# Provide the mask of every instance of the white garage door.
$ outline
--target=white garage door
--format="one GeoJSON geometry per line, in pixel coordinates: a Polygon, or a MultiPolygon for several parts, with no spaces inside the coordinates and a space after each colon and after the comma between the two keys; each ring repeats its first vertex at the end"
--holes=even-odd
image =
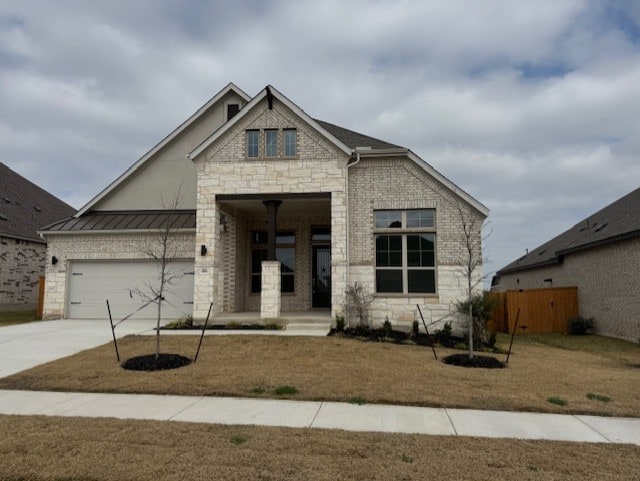
{"type": "MultiPolygon", "coordinates": [[[[151,296],[150,286],[159,286],[159,270],[157,265],[150,261],[73,261],[71,267],[68,295],[69,317],[73,319],[108,319],[106,300],[108,299],[114,321],[121,319],[125,316],[140,309],[146,302],[138,292],[139,291],[151,296]]],[[[170,285],[166,287],[162,311],[163,319],[175,319],[192,314],[193,300],[194,261],[173,261],[170,265],[170,274],[175,277],[170,285]]],[[[130,319],[155,319],[157,315],[157,304],[151,303],[133,315],[130,319]]]]}

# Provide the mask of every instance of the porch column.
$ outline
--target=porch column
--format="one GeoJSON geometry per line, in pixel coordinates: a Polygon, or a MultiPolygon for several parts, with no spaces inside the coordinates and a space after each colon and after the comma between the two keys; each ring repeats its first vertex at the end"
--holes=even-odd
{"type": "Polygon", "coordinates": [[[281,285],[280,262],[267,260],[262,262],[261,285],[261,311],[260,315],[261,319],[275,319],[280,317],[281,309],[281,285]]]}
{"type": "Polygon", "coordinates": [[[277,213],[278,209],[282,202],[281,200],[268,200],[263,202],[267,209],[267,224],[268,230],[267,253],[267,261],[276,261],[276,233],[277,213]]]}

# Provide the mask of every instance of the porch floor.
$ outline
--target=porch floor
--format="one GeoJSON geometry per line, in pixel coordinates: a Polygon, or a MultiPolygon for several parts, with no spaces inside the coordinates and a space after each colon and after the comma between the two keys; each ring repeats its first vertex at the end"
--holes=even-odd
{"type": "MultiPolygon", "coordinates": [[[[284,324],[332,324],[331,309],[314,309],[306,311],[283,311],[276,320],[284,324]]],[[[247,323],[259,323],[263,322],[258,311],[242,311],[244,312],[219,313],[213,317],[213,323],[226,323],[230,322],[247,323]]]]}

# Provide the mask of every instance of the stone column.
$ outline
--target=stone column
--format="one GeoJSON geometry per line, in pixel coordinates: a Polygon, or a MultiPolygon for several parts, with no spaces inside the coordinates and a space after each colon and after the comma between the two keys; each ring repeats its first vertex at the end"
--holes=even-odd
{"type": "Polygon", "coordinates": [[[280,317],[281,307],[281,284],[280,261],[262,261],[261,286],[261,319],[276,319],[280,317]]]}
{"type": "Polygon", "coordinates": [[[222,303],[223,281],[220,258],[220,211],[215,199],[215,194],[207,197],[200,196],[198,204],[195,243],[194,299],[193,318],[199,321],[204,321],[211,303],[213,303],[211,315],[222,312],[222,303]],[[202,250],[203,245],[207,251],[202,250]]]}
{"type": "Polygon", "coordinates": [[[333,191],[331,194],[331,288],[331,314],[333,318],[342,311],[345,299],[345,293],[347,286],[346,249],[348,231],[348,227],[346,222],[347,208],[346,197],[344,191],[333,191]]]}

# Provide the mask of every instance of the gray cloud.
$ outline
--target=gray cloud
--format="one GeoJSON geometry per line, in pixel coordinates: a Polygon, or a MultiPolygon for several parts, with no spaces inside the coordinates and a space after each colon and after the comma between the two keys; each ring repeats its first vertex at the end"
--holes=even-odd
{"type": "Polygon", "coordinates": [[[493,261],[486,268],[493,271],[637,186],[639,177],[640,7],[633,1],[576,0],[455,2],[448,1],[273,1],[208,2],[167,0],[126,2],[44,1],[0,2],[0,160],[76,207],[80,207],[231,80],[252,95],[269,82],[313,116],[407,146],[492,209],[492,234],[486,245],[493,261]]]}

